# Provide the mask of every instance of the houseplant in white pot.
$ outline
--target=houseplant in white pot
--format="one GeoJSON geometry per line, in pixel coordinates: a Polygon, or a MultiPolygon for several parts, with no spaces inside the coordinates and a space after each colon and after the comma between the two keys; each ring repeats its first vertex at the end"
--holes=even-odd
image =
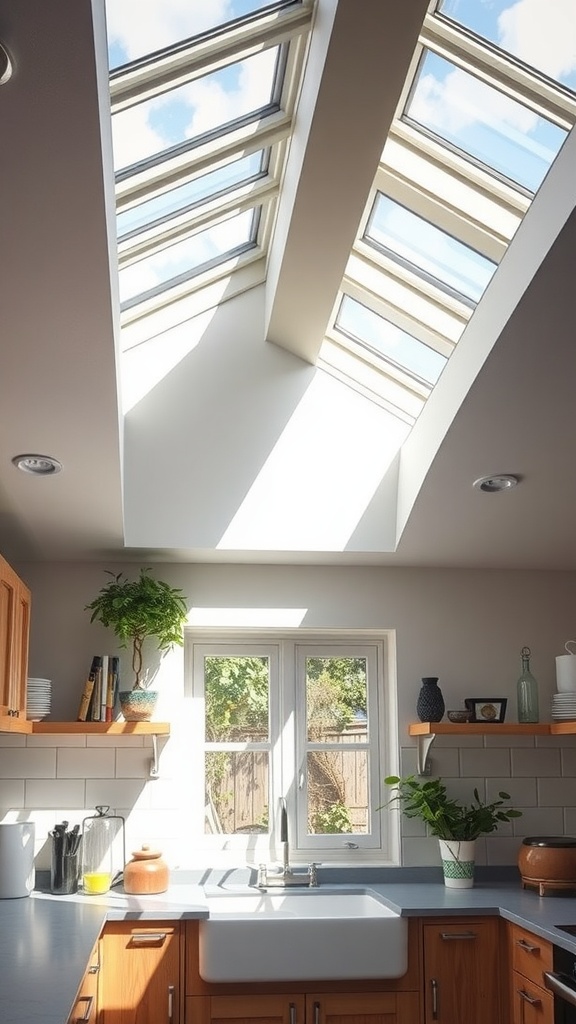
{"type": "Polygon", "coordinates": [[[421,782],[412,775],[403,777],[389,776],[384,780],[386,785],[393,787],[390,803],[398,803],[406,817],[419,819],[425,823],[430,833],[438,838],[445,885],[452,888],[472,888],[474,878],[475,842],[478,837],[495,831],[501,823],[519,817],[523,813],[503,804],[511,798],[505,791],[498,792],[499,799],[488,803],[481,801],[477,788],[473,789],[473,798],[470,804],[463,804],[448,796],[446,788],[441,778],[431,779],[421,782]]]}
{"type": "Polygon", "coordinates": [[[123,715],[126,721],[147,721],[152,717],[158,693],[148,689],[148,681],[143,670],[143,644],[148,637],[155,638],[157,651],[165,652],[175,645],[183,645],[183,629],[187,616],[187,606],[182,591],[151,575],[151,570],[141,568],[138,577],[132,581],[122,574],[107,573],[112,578],[101,589],[93,601],[85,607],[91,612],[91,622],[97,621],[112,629],[120,642],[119,646],[131,649],[134,678],[131,691],[120,691],[119,698],[123,715]]]}

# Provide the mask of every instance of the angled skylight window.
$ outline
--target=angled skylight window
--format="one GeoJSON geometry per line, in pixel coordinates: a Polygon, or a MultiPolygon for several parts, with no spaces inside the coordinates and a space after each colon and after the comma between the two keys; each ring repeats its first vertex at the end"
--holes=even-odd
{"type": "Polygon", "coordinates": [[[495,264],[433,224],[377,191],[364,236],[368,242],[395,256],[428,278],[474,303],[478,302],[495,270],[495,264]]]}
{"type": "Polygon", "coordinates": [[[203,0],[199,3],[192,0],[163,0],[159,3],[148,2],[145,6],[141,0],[106,0],[109,66],[113,69],[187,39],[204,34],[251,14],[293,6],[297,0],[277,0],[273,3],[256,0],[203,0]]]}
{"type": "Polygon", "coordinates": [[[456,22],[553,80],[574,91],[576,87],[576,51],[574,47],[574,34],[576,11],[572,2],[552,2],[548,0],[535,0],[519,2],[508,0],[492,0],[488,3],[477,0],[439,0],[438,12],[456,22]]]}
{"type": "Polygon", "coordinates": [[[225,195],[239,186],[256,180],[266,174],[268,152],[259,151],[244,157],[240,158],[176,187],[119,214],[117,218],[117,229],[119,240],[141,230],[162,222],[176,215],[192,210],[199,204],[210,198],[217,198],[225,195]]]}
{"type": "Polygon", "coordinates": [[[405,117],[500,175],[533,193],[537,190],[566,137],[567,132],[492,86],[433,52],[425,50],[405,113],[405,117]]]}
{"type": "Polygon", "coordinates": [[[336,328],[347,336],[382,356],[394,367],[404,370],[429,384],[435,384],[447,361],[445,357],[348,295],[344,295],[342,299],[335,323],[336,328]]]}
{"type": "Polygon", "coordinates": [[[142,102],[130,106],[114,114],[112,120],[115,167],[121,172],[135,164],[172,150],[177,146],[190,147],[213,132],[221,132],[242,121],[256,119],[279,106],[275,97],[280,47],[271,47],[261,52],[142,102]]]}
{"type": "Polygon", "coordinates": [[[142,300],[191,277],[215,262],[236,255],[254,245],[254,232],[257,219],[251,209],[197,233],[121,269],[119,273],[120,298],[123,305],[142,300]]]}

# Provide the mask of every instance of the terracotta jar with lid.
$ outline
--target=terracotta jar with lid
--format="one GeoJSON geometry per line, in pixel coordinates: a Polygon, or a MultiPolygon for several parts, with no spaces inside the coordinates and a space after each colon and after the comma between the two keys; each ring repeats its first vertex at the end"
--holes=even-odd
{"type": "Polygon", "coordinates": [[[144,844],[140,850],[134,851],[132,855],[133,859],[125,865],[124,874],[124,889],[126,893],[135,895],[142,894],[156,894],[164,892],[168,889],[169,881],[169,867],[163,859],[160,851],[151,849],[149,845],[144,844]]]}

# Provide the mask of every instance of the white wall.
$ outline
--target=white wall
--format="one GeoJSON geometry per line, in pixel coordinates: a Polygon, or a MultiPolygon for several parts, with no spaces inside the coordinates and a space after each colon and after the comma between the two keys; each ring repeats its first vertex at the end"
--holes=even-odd
{"type": "MultiPolygon", "coordinates": [[[[520,648],[526,643],[533,649],[532,667],[540,685],[541,719],[548,720],[550,697],[555,688],[555,655],[562,652],[564,641],[576,633],[576,573],[393,569],[372,567],[175,565],[154,565],[155,573],[184,590],[191,608],[304,609],[300,624],[307,628],[396,629],[400,745],[403,771],[415,768],[415,743],[407,735],[408,722],[415,720],[415,704],[422,675],[438,675],[448,708],[459,706],[465,696],[508,696],[508,719],[515,720],[515,682],[520,669],[520,648]]],[[[75,821],[105,802],[127,817],[128,851],[151,839],[163,848],[172,866],[193,866],[188,809],[193,785],[186,768],[191,734],[183,694],[183,656],[179,649],[162,665],[160,680],[161,702],[157,717],[172,720],[171,738],[161,742],[161,779],[149,782],[150,740],[136,737],[35,736],[0,735],[0,816],[19,809],[37,821],[38,866],[47,866],[46,831],[63,816],[75,821]]],[[[432,749],[433,769],[467,800],[475,784],[489,795],[504,787],[524,813],[513,836],[511,826],[481,842],[477,859],[490,863],[514,863],[521,834],[576,833],[576,738],[437,738],[432,749]]],[[[110,633],[90,623],[85,607],[105,581],[102,569],[137,571],[133,565],[28,564],[16,567],[32,591],[32,629],[29,674],[53,679],[53,719],[75,719],[82,684],[93,652],[115,651],[110,633]]],[[[426,837],[418,824],[403,821],[403,864],[437,863],[436,842],[426,837]]]]}

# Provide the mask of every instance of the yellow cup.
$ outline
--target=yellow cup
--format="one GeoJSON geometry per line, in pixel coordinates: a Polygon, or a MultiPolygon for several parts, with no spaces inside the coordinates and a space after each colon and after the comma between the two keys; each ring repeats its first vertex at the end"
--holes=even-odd
{"type": "Polygon", "coordinates": [[[111,874],[108,872],[90,872],[83,875],[83,889],[84,893],[91,895],[103,894],[109,891],[111,884],[111,874]]]}

